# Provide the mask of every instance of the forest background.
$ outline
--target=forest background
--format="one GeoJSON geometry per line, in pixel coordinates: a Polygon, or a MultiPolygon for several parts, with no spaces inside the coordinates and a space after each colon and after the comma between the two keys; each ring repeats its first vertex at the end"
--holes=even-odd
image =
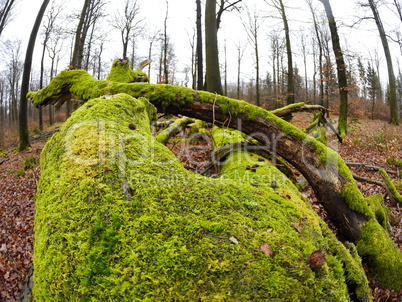
{"type": "MultiPolygon", "coordinates": [[[[88,24],[88,32],[85,44],[83,68],[99,79],[105,79],[114,59],[123,57],[123,43],[121,37],[124,28],[125,12],[131,11],[132,15],[126,55],[134,68],[148,58],[153,61],[144,71],[148,73],[152,83],[165,83],[196,88],[196,1],[140,0],[122,0],[116,1],[92,0],[92,17],[88,24]],[[168,66],[168,76],[162,66],[168,66]]],[[[218,32],[221,71],[224,95],[256,103],[257,88],[261,106],[272,110],[286,104],[287,72],[285,33],[278,0],[250,0],[246,1],[221,1],[227,5],[237,3],[223,14],[218,32]],[[258,62],[258,69],[258,85],[256,85],[256,66],[258,62]]],[[[370,8],[363,7],[364,1],[341,1],[331,2],[348,70],[349,100],[349,117],[367,117],[387,120],[389,116],[387,101],[388,75],[381,42],[370,8]]],[[[320,103],[330,108],[333,113],[338,113],[339,99],[336,69],[328,23],[322,3],[315,0],[284,1],[289,26],[295,78],[295,101],[320,103]]],[[[21,78],[27,39],[42,1],[16,0],[1,0],[2,6],[13,1],[13,6],[0,37],[2,58],[0,65],[0,146],[16,137],[18,126],[18,114],[21,78]]],[[[45,85],[60,71],[70,66],[75,34],[82,6],[82,1],[74,0],[67,3],[58,0],[50,2],[42,23],[35,50],[29,90],[37,90],[45,85]]],[[[400,61],[402,52],[401,41],[401,0],[380,0],[376,2],[390,45],[397,80],[398,108],[401,112],[402,76],[400,61]]],[[[62,121],[75,109],[61,108],[56,112],[50,107],[43,112],[43,122],[39,125],[39,110],[29,103],[28,111],[30,128],[34,132],[45,126],[62,121]]]]}

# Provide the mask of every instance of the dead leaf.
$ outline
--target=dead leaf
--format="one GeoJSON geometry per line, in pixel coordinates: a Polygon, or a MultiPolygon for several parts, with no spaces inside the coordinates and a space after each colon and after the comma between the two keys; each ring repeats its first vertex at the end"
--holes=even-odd
{"type": "Polygon", "coordinates": [[[301,233],[303,229],[301,225],[301,223],[291,223],[292,226],[300,233],[301,233]]]}
{"type": "Polygon", "coordinates": [[[237,245],[238,244],[239,244],[238,240],[234,237],[233,236],[228,239],[232,242],[232,243],[237,245]]]}
{"type": "Polygon", "coordinates": [[[269,244],[268,243],[264,243],[260,246],[260,250],[263,251],[261,252],[271,257],[272,258],[274,258],[274,253],[271,248],[269,244]]]}

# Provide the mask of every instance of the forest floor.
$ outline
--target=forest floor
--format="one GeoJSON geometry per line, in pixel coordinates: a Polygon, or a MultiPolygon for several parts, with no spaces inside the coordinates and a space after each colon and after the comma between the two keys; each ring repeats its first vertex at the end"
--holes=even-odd
{"type": "MultiPolygon", "coordinates": [[[[31,138],[32,149],[18,153],[10,147],[8,151],[0,150],[0,302],[7,301],[18,301],[25,280],[32,262],[34,234],[33,230],[35,206],[33,199],[36,193],[36,185],[40,175],[39,165],[35,163],[34,167],[23,167],[27,157],[33,157],[39,159],[40,153],[46,141],[54,131],[42,133],[31,138]]],[[[343,144],[338,144],[332,136],[329,141],[330,146],[338,151],[346,162],[352,162],[375,166],[380,166],[399,173],[398,168],[387,164],[387,159],[392,158],[402,160],[402,126],[391,126],[384,121],[360,119],[350,124],[348,135],[343,144]]],[[[374,301],[402,301],[402,290],[398,292],[381,287],[375,280],[370,280],[374,301]]],[[[208,159],[210,150],[201,146],[187,146],[186,152],[181,151],[179,157],[185,166],[194,169],[202,169],[202,167],[192,166],[185,161],[189,154],[199,162],[204,162],[208,159]]],[[[402,249],[402,209],[397,206],[390,204],[388,197],[386,203],[396,218],[396,223],[393,227],[392,237],[396,244],[402,249]]],[[[363,181],[358,181],[359,189],[367,196],[377,193],[386,193],[385,189],[381,186],[363,181]]],[[[356,174],[374,180],[383,181],[378,171],[356,167],[351,169],[356,174]]],[[[300,128],[306,128],[312,120],[309,114],[297,114],[291,122],[300,128]]],[[[302,194],[309,197],[313,207],[320,215],[325,216],[310,187],[306,187],[302,194]]],[[[168,146],[174,150],[180,147],[173,143],[168,146]]],[[[396,180],[398,174],[390,174],[392,179],[396,180]]]]}

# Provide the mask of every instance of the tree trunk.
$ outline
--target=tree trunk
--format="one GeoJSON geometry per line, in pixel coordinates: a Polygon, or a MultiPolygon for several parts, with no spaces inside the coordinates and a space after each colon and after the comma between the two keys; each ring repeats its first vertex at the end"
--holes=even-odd
{"type": "Polygon", "coordinates": [[[86,15],[91,2],[91,0],[85,0],[81,13],[78,25],[77,26],[73,51],[73,55],[71,61],[71,65],[73,69],[81,69],[82,67],[83,54],[84,48],[85,38],[83,35],[83,29],[85,21],[86,15]]]}
{"type": "Polygon", "coordinates": [[[315,140],[302,131],[289,124],[266,110],[242,101],[233,100],[216,94],[193,90],[185,87],[174,87],[167,93],[160,85],[142,84],[123,84],[96,80],[85,71],[66,70],[61,72],[44,90],[29,93],[36,105],[54,104],[58,106],[71,96],[84,100],[103,95],[109,95],[124,91],[135,97],[144,97],[150,100],[160,111],[173,114],[180,114],[227,127],[239,129],[255,139],[272,152],[273,156],[279,155],[300,171],[310,184],[327,211],[330,219],[339,230],[339,235],[346,240],[357,244],[360,255],[368,258],[373,271],[377,275],[377,279],[390,287],[397,288],[402,287],[402,280],[397,277],[402,269],[402,253],[395,245],[387,233],[377,221],[373,210],[358,189],[351,173],[341,158],[336,152],[315,140]],[[87,83],[83,87],[80,83],[87,83]]]}
{"type": "Polygon", "coordinates": [[[390,116],[390,124],[399,125],[398,110],[397,106],[396,85],[396,80],[394,72],[393,67],[392,59],[388,43],[385,31],[383,26],[378,12],[377,7],[373,0],[368,0],[371,9],[377,26],[382,43],[387,64],[388,75],[389,85],[389,94],[390,116]]]}
{"type": "Polygon", "coordinates": [[[7,0],[3,5],[2,9],[1,7],[0,18],[0,37],[4,29],[9,21],[11,17],[11,13],[14,7],[15,1],[16,0],[7,0]]]}
{"type": "Polygon", "coordinates": [[[47,7],[49,0],[44,0],[41,6],[32,29],[27,48],[24,64],[24,68],[22,77],[21,90],[20,100],[19,123],[19,135],[20,139],[19,146],[19,151],[27,150],[30,146],[29,139],[29,134],[27,116],[27,94],[29,90],[30,74],[31,73],[32,59],[36,39],[42,19],[47,7]]]}
{"type": "Polygon", "coordinates": [[[202,30],[202,19],[201,0],[196,0],[196,6],[197,4],[196,13],[197,14],[196,25],[197,36],[196,43],[196,55],[197,75],[197,90],[203,90],[204,84],[203,58],[203,51],[202,30]]]}
{"type": "Polygon", "coordinates": [[[287,99],[287,104],[293,104],[295,101],[295,89],[294,80],[293,63],[291,46],[290,37],[290,33],[287,18],[282,0],[279,0],[280,8],[281,13],[284,26],[285,34],[286,45],[287,59],[288,66],[287,83],[287,94],[286,101],[287,99]]]}
{"type": "Polygon", "coordinates": [[[217,31],[216,8],[216,0],[206,0],[205,11],[205,34],[206,52],[205,50],[206,58],[206,83],[208,91],[222,95],[223,93],[221,81],[220,68],[219,63],[217,31]]]}
{"type": "Polygon", "coordinates": [[[146,99],[134,99],[125,93],[91,100],[77,111],[50,140],[42,152],[41,173],[36,201],[34,261],[34,301],[96,300],[109,301],[143,300],[180,301],[214,300],[275,301],[348,301],[352,297],[359,301],[370,301],[368,282],[359,259],[343,245],[313,211],[290,181],[267,160],[259,160],[259,156],[240,151],[237,155],[233,154],[235,166],[229,167],[232,161],[226,160],[223,168],[224,175],[218,179],[202,177],[187,171],[167,148],[153,139],[149,126],[150,120],[155,117],[155,109],[146,99]],[[239,159],[251,168],[236,165],[239,159]]]}
{"type": "Polygon", "coordinates": [[[340,96],[339,119],[339,123],[338,130],[341,136],[345,137],[347,133],[348,102],[348,89],[346,69],[346,65],[344,61],[343,53],[341,48],[339,36],[337,30],[337,26],[333,15],[331,6],[329,0],[318,0],[324,4],[326,13],[331,34],[331,38],[333,47],[334,54],[336,59],[338,79],[339,92],[340,96]]]}

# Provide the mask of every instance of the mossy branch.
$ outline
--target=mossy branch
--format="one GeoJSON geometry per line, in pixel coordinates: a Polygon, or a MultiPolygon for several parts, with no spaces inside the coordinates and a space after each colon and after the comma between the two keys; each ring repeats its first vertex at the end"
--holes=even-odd
{"type": "Polygon", "coordinates": [[[398,191],[387,173],[384,169],[380,169],[379,172],[380,174],[383,178],[385,182],[390,198],[395,204],[397,203],[402,204],[402,196],[398,191]]]}

